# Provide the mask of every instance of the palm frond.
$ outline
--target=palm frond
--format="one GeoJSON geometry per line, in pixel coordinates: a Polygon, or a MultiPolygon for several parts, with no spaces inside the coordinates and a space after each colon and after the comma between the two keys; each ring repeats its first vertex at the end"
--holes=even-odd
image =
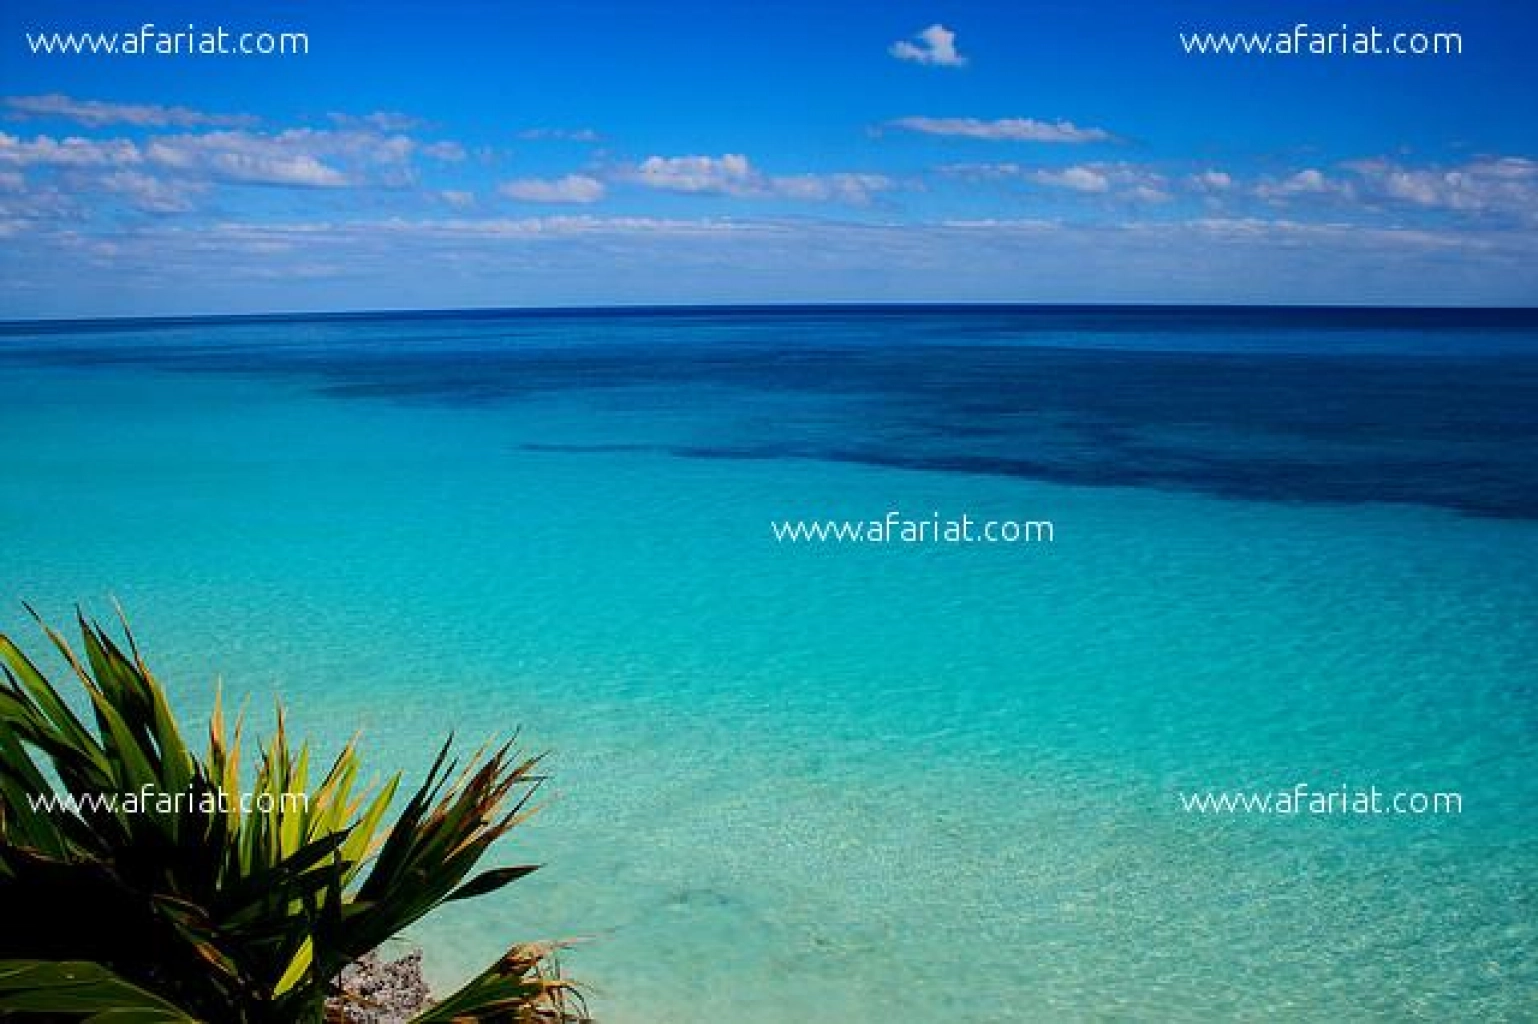
{"type": "Polygon", "coordinates": [[[126,981],[99,965],[87,962],[60,962],[0,960],[0,1003],[8,1013],[23,1018],[36,1016],[55,1021],[62,1019],[79,1020],[89,1024],[199,1024],[198,1019],[170,1002],[126,981]]]}
{"type": "MultiPolygon", "coordinates": [[[[0,634],[0,905],[29,924],[0,931],[0,958],[33,964],[0,987],[0,1014],[25,1011],[44,982],[58,989],[49,999],[96,998],[88,993],[146,991],[185,1016],[102,1018],[121,1021],[191,1019],[188,1014],[240,1024],[318,1021],[340,971],[445,902],[487,895],[532,872],[532,865],[475,870],[494,844],[528,816],[540,759],[515,757],[511,745],[475,752],[460,769],[446,741],[420,787],[389,823],[401,775],[364,786],[356,736],[312,783],[312,748],[290,740],[286,711],[278,706],[273,733],[255,748],[249,788],[242,798],[243,714],[227,725],[220,694],[207,727],[206,751],[194,751],[185,740],[165,694],[122,619],[123,643],[80,614],[80,652],[38,620],[84,695],[85,719],[13,640],[0,634]],[[56,912],[57,907],[91,905],[88,924],[56,912]]],[[[548,1012],[570,988],[542,963],[548,947],[521,945],[447,1002],[451,1006],[509,1008],[526,998],[534,1016],[475,1017],[465,1020],[567,1020],[548,1012]]]]}

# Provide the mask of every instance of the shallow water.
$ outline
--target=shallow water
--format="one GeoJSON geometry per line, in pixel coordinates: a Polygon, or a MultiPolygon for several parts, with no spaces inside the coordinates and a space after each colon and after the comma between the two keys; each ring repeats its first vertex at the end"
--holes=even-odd
{"type": "Polygon", "coordinates": [[[455,908],[414,932],[440,985],[459,979],[516,938],[587,937],[566,961],[603,1021],[1185,1019],[1523,1019],[1538,1002],[1538,782],[1531,773],[1538,737],[1538,327],[1530,314],[800,311],[654,315],[451,316],[0,329],[0,426],[10,479],[0,491],[1,624],[23,632],[22,597],[56,618],[116,595],[187,714],[207,710],[215,676],[260,707],[281,694],[299,727],[330,747],[361,726],[371,764],[420,770],[448,729],[471,742],[521,726],[526,746],[551,750],[548,807],[506,852],[548,866],[498,897],[455,908]],[[1053,545],[788,546],[772,540],[772,518],[875,518],[887,512],[1052,520],[1053,545]],[[1183,813],[1179,792],[1294,785],[1461,792],[1458,817],[1213,817],[1183,813]]]}

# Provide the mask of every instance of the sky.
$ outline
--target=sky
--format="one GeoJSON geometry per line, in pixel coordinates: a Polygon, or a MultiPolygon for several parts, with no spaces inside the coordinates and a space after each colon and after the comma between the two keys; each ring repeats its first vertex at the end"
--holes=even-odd
{"type": "Polygon", "coordinates": [[[1151,302],[1535,305],[1538,289],[1538,5],[1490,0],[1059,2],[745,2],[227,2],[223,0],[15,0],[0,6],[0,319],[413,308],[787,302],[1151,302]],[[1271,32],[1320,46],[1310,32],[1370,32],[1457,33],[1461,54],[1191,54],[1181,33],[1271,32]],[[223,30],[230,48],[246,33],[303,33],[307,54],[40,53],[37,40],[55,33],[118,33],[166,46],[157,33],[223,30]]]}

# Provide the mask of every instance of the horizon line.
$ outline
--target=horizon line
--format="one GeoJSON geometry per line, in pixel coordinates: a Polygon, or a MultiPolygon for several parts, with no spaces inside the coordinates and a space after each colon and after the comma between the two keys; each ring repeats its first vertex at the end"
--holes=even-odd
{"type": "Polygon", "coordinates": [[[118,316],[0,318],[0,328],[55,325],[179,323],[222,321],[270,322],[425,317],[629,315],[661,315],[735,313],[793,313],[821,311],[938,313],[953,312],[1243,312],[1342,313],[1538,314],[1538,304],[1513,306],[1477,305],[1415,305],[1371,303],[1119,302],[906,301],[852,301],[817,302],[631,303],[584,305],[431,307],[381,307],[361,309],[299,310],[260,312],[138,314],[118,316]]]}

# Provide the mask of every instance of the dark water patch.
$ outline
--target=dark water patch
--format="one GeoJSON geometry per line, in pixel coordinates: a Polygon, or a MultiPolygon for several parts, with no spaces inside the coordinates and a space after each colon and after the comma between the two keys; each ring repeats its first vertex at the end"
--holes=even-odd
{"type": "MultiPolygon", "coordinates": [[[[1368,474],[1355,465],[1223,459],[1173,452],[1160,456],[1109,451],[1096,458],[1084,458],[1082,452],[1048,453],[1030,459],[963,454],[948,456],[901,452],[889,449],[759,445],[737,446],[628,446],[624,451],[658,453],[689,459],[736,461],[824,461],[893,469],[1016,478],[1079,486],[1136,487],[1194,491],[1243,500],[1331,504],[1388,503],[1439,506],[1482,517],[1528,519],[1538,507],[1538,491],[1529,480],[1506,483],[1471,479],[1465,474],[1448,474],[1445,462],[1402,463],[1368,474]]],[[[571,446],[566,454],[610,453],[610,446],[571,446]]]]}
{"type": "Polygon", "coordinates": [[[160,332],[44,331],[31,336],[0,328],[0,364],[38,364],[113,371],[126,367],[292,381],[336,399],[479,407],[559,398],[584,422],[582,445],[547,436],[522,446],[530,451],[656,451],[693,459],[797,459],[1094,485],[1175,488],[1253,500],[1415,503],[1485,516],[1538,520],[1538,313],[1530,311],[1188,310],[883,310],[570,314],[176,324],[160,332]],[[637,416],[658,427],[639,445],[631,441],[637,416]]]}

